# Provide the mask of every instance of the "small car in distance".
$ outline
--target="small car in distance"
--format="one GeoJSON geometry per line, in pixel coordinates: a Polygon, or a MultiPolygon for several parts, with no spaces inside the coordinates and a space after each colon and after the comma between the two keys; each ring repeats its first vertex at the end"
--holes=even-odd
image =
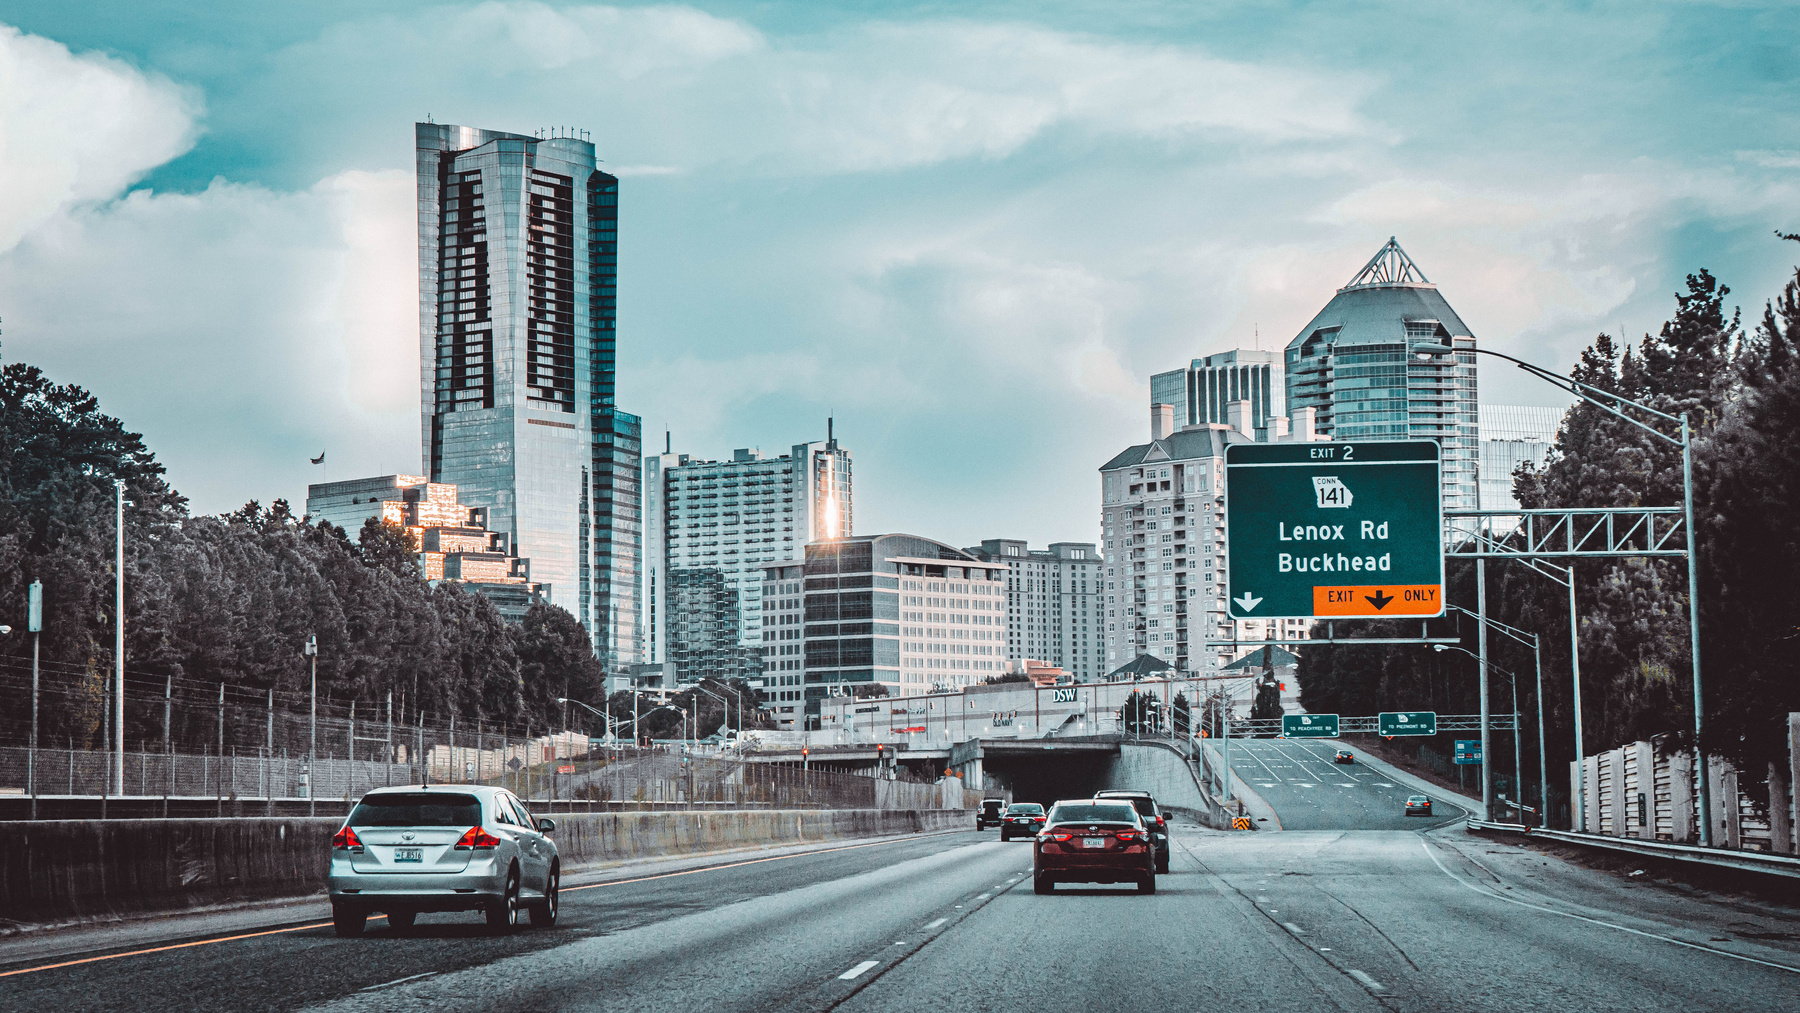
{"type": "Polygon", "coordinates": [[[1058,882],[1136,883],[1140,893],[1154,893],[1156,888],[1155,853],[1144,821],[1128,799],[1094,799],[1057,802],[1046,817],[1046,827],[1035,837],[1033,853],[1033,881],[1035,894],[1051,894],[1058,882]]]}
{"type": "Polygon", "coordinates": [[[1095,793],[1095,798],[1124,800],[1132,803],[1142,818],[1151,841],[1156,858],[1156,872],[1169,873],[1170,847],[1166,813],[1148,792],[1132,790],[1103,790],[1095,793]]]}
{"type": "Polygon", "coordinates": [[[1405,803],[1405,815],[1410,817],[1417,815],[1428,816],[1432,815],[1432,801],[1428,796],[1420,795],[1414,795],[1408,797],[1405,803]]]}
{"type": "Polygon", "coordinates": [[[1334,763],[1339,764],[1352,764],[1354,761],[1354,754],[1350,751],[1346,749],[1338,749],[1334,756],[1334,763]]]}
{"type": "Polygon", "coordinates": [[[1035,803],[1015,803],[1004,811],[1000,837],[1002,841],[1009,841],[1016,836],[1033,837],[1045,824],[1046,817],[1044,807],[1035,803]]]}
{"type": "Polygon", "coordinates": [[[533,819],[519,800],[503,788],[452,784],[374,789],[363,797],[331,841],[327,887],[337,936],[360,936],[369,914],[385,912],[390,928],[399,933],[410,929],[420,912],[481,911],[491,932],[506,933],[516,926],[520,907],[526,908],[535,927],[553,926],[559,910],[560,858],[550,834],[556,826],[551,819],[533,819]]]}
{"type": "Polygon", "coordinates": [[[1000,798],[983,799],[976,815],[976,824],[977,830],[985,830],[989,825],[998,827],[1003,825],[1003,812],[1007,804],[1005,800],[1000,798]]]}

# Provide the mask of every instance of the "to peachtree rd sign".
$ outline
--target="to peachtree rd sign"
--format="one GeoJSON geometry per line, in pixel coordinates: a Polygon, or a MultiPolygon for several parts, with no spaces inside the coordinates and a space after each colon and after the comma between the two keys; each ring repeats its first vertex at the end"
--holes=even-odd
{"type": "Polygon", "coordinates": [[[1226,449],[1227,595],[1232,619],[1440,616],[1444,613],[1439,448],[1434,441],[1387,441],[1381,442],[1229,445],[1226,449]]]}
{"type": "Polygon", "coordinates": [[[1319,737],[1334,738],[1339,735],[1339,714],[1304,714],[1300,715],[1282,715],[1283,734],[1287,737],[1319,737]]]}
{"type": "Polygon", "coordinates": [[[1383,736],[1432,736],[1436,734],[1436,712],[1383,712],[1378,715],[1378,733],[1383,736]]]}

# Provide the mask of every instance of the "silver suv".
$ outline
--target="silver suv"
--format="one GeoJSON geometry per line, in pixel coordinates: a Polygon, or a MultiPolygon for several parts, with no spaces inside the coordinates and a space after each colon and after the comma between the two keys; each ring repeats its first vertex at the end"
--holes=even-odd
{"type": "Polygon", "coordinates": [[[375,789],[363,797],[333,839],[327,886],[338,936],[359,936],[370,913],[383,911],[392,930],[407,931],[419,912],[480,910],[492,931],[504,933],[516,926],[520,905],[527,907],[533,926],[550,927],[558,917],[559,851],[550,837],[555,821],[532,818],[520,801],[505,789],[466,785],[433,785],[375,789]]]}

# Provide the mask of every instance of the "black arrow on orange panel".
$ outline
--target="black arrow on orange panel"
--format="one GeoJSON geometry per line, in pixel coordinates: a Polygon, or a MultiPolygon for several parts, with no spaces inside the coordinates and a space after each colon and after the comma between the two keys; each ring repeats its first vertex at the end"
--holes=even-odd
{"type": "Polygon", "coordinates": [[[1386,595],[1382,589],[1378,589],[1375,595],[1369,596],[1363,596],[1379,611],[1384,609],[1387,604],[1394,600],[1393,596],[1386,595]]]}

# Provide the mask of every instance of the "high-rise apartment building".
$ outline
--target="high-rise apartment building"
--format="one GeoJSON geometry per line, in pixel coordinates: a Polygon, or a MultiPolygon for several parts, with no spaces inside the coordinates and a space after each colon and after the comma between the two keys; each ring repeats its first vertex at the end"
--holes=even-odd
{"type": "Polygon", "coordinates": [[[852,456],[833,437],[792,447],[790,454],[768,458],[756,449],[737,449],[729,461],[697,460],[667,451],[644,461],[646,530],[643,593],[646,661],[676,661],[681,680],[754,675],[763,648],[763,567],[770,562],[800,559],[807,543],[839,537],[850,531],[853,523],[852,456]],[[731,629],[736,638],[730,650],[725,648],[720,631],[731,629]],[[710,610],[705,617],[683,613],[702,606],[710,610]],[[720,591],[697,592],[716,584],[720,591]]]}
{"type": "Polygon", "coordinates": [[[853,694],[874,683],[894,695],[973,685],[1005,671],[1005,563],[990,563],[940,541],[904,534],[851,536],[806,545],[804,562],[764,564],[764,600],[773,600],[773,622],[766,626],[764,693],[780,721],[801,719],[819,714],[819,701],[828,696],[853,694]],[[797,655],[782,649],[797,644],[797,655]]]}
{"type": "Polygon", "coordinates": [[[1156,374],[1151,377],[1151,403],[1173,405],[1177,427],[1214,423],[1252,430],[1269,428],[1271,419],[1286,416],[1286,393],[1281,352],[1251,349],[1236,349],[1193,359],[1189,367],[1156,374]],[[1248,418],[1240,421],[1228,417],[1233,405],[1248,401],[1248,418]]]}
{"type": "Polygon", "coordinates": [[[445,124],[419,123],[416,127],[419,244],[423,457],[430,481],[456,484],[467,503],[487,508],[490,526],[533,562],[533,571],[552,601],[577,615],[610,671],[638,660],[638,565],[641,548],[640,419],[615,406],[618,180],[597,168],[594,146],[583,137],[525,135],[445,124]]]}
{"type": "Polygon", "coordinates": [[[1479,454],[1475,338],[1438,291],[1392,238],[1285,347],[1288,409],[1315,408],[1319,431],[1338,441],[1430,438],[1440,443],[1444,509],[1477,509],[1479,500],[1479,454]]]}
{"type": "Polygon", "coordinates": [[[1565,413],[1564,408],[1484,404],[1479,406],[1480,455],[1480,509],[1516,509],[1519,505],[1513,494],[1513,472],[1527,461],[1540,468],[1546,463],[1565,413]]]}
{"type": "Polygon", "coordinates": [[[1019,661],[1032,660],[1051,663],[1083,682],[1105,674],[1102,556],[1095,543],[1068,542],[1052,543],[1047,549],[1031,550],[1024,540],[991,539],[964,550],[981,560],[1006,564],[1006,659],[1019,661]]]}
{"type": "MultiPolygon", "coordinates": [[[[1311,408],[1298,411],[1291,432],[1286,418],[1249,433],[1216,423],[1174,428],[1172,406],[1152,405],[1151,442],[1128,448],[1101,467],[1106,668],[1109,673],[1147,654],[1181,671],[1209,675],[1255,648],[1252,641],[1274,637],[1305,637],[1307,624],[1300,620],[1229,620],[1225,596],[1224,451],[1229,443],[1270,442],[1304,442],[1315,439],[1311,408]],[[1207,649],[1208,641],[1237,640],[1238,648],[1207,649]]],[[[1247,406],[1240,403],[1232,415],[1248,419],[1247,406]]]]}

